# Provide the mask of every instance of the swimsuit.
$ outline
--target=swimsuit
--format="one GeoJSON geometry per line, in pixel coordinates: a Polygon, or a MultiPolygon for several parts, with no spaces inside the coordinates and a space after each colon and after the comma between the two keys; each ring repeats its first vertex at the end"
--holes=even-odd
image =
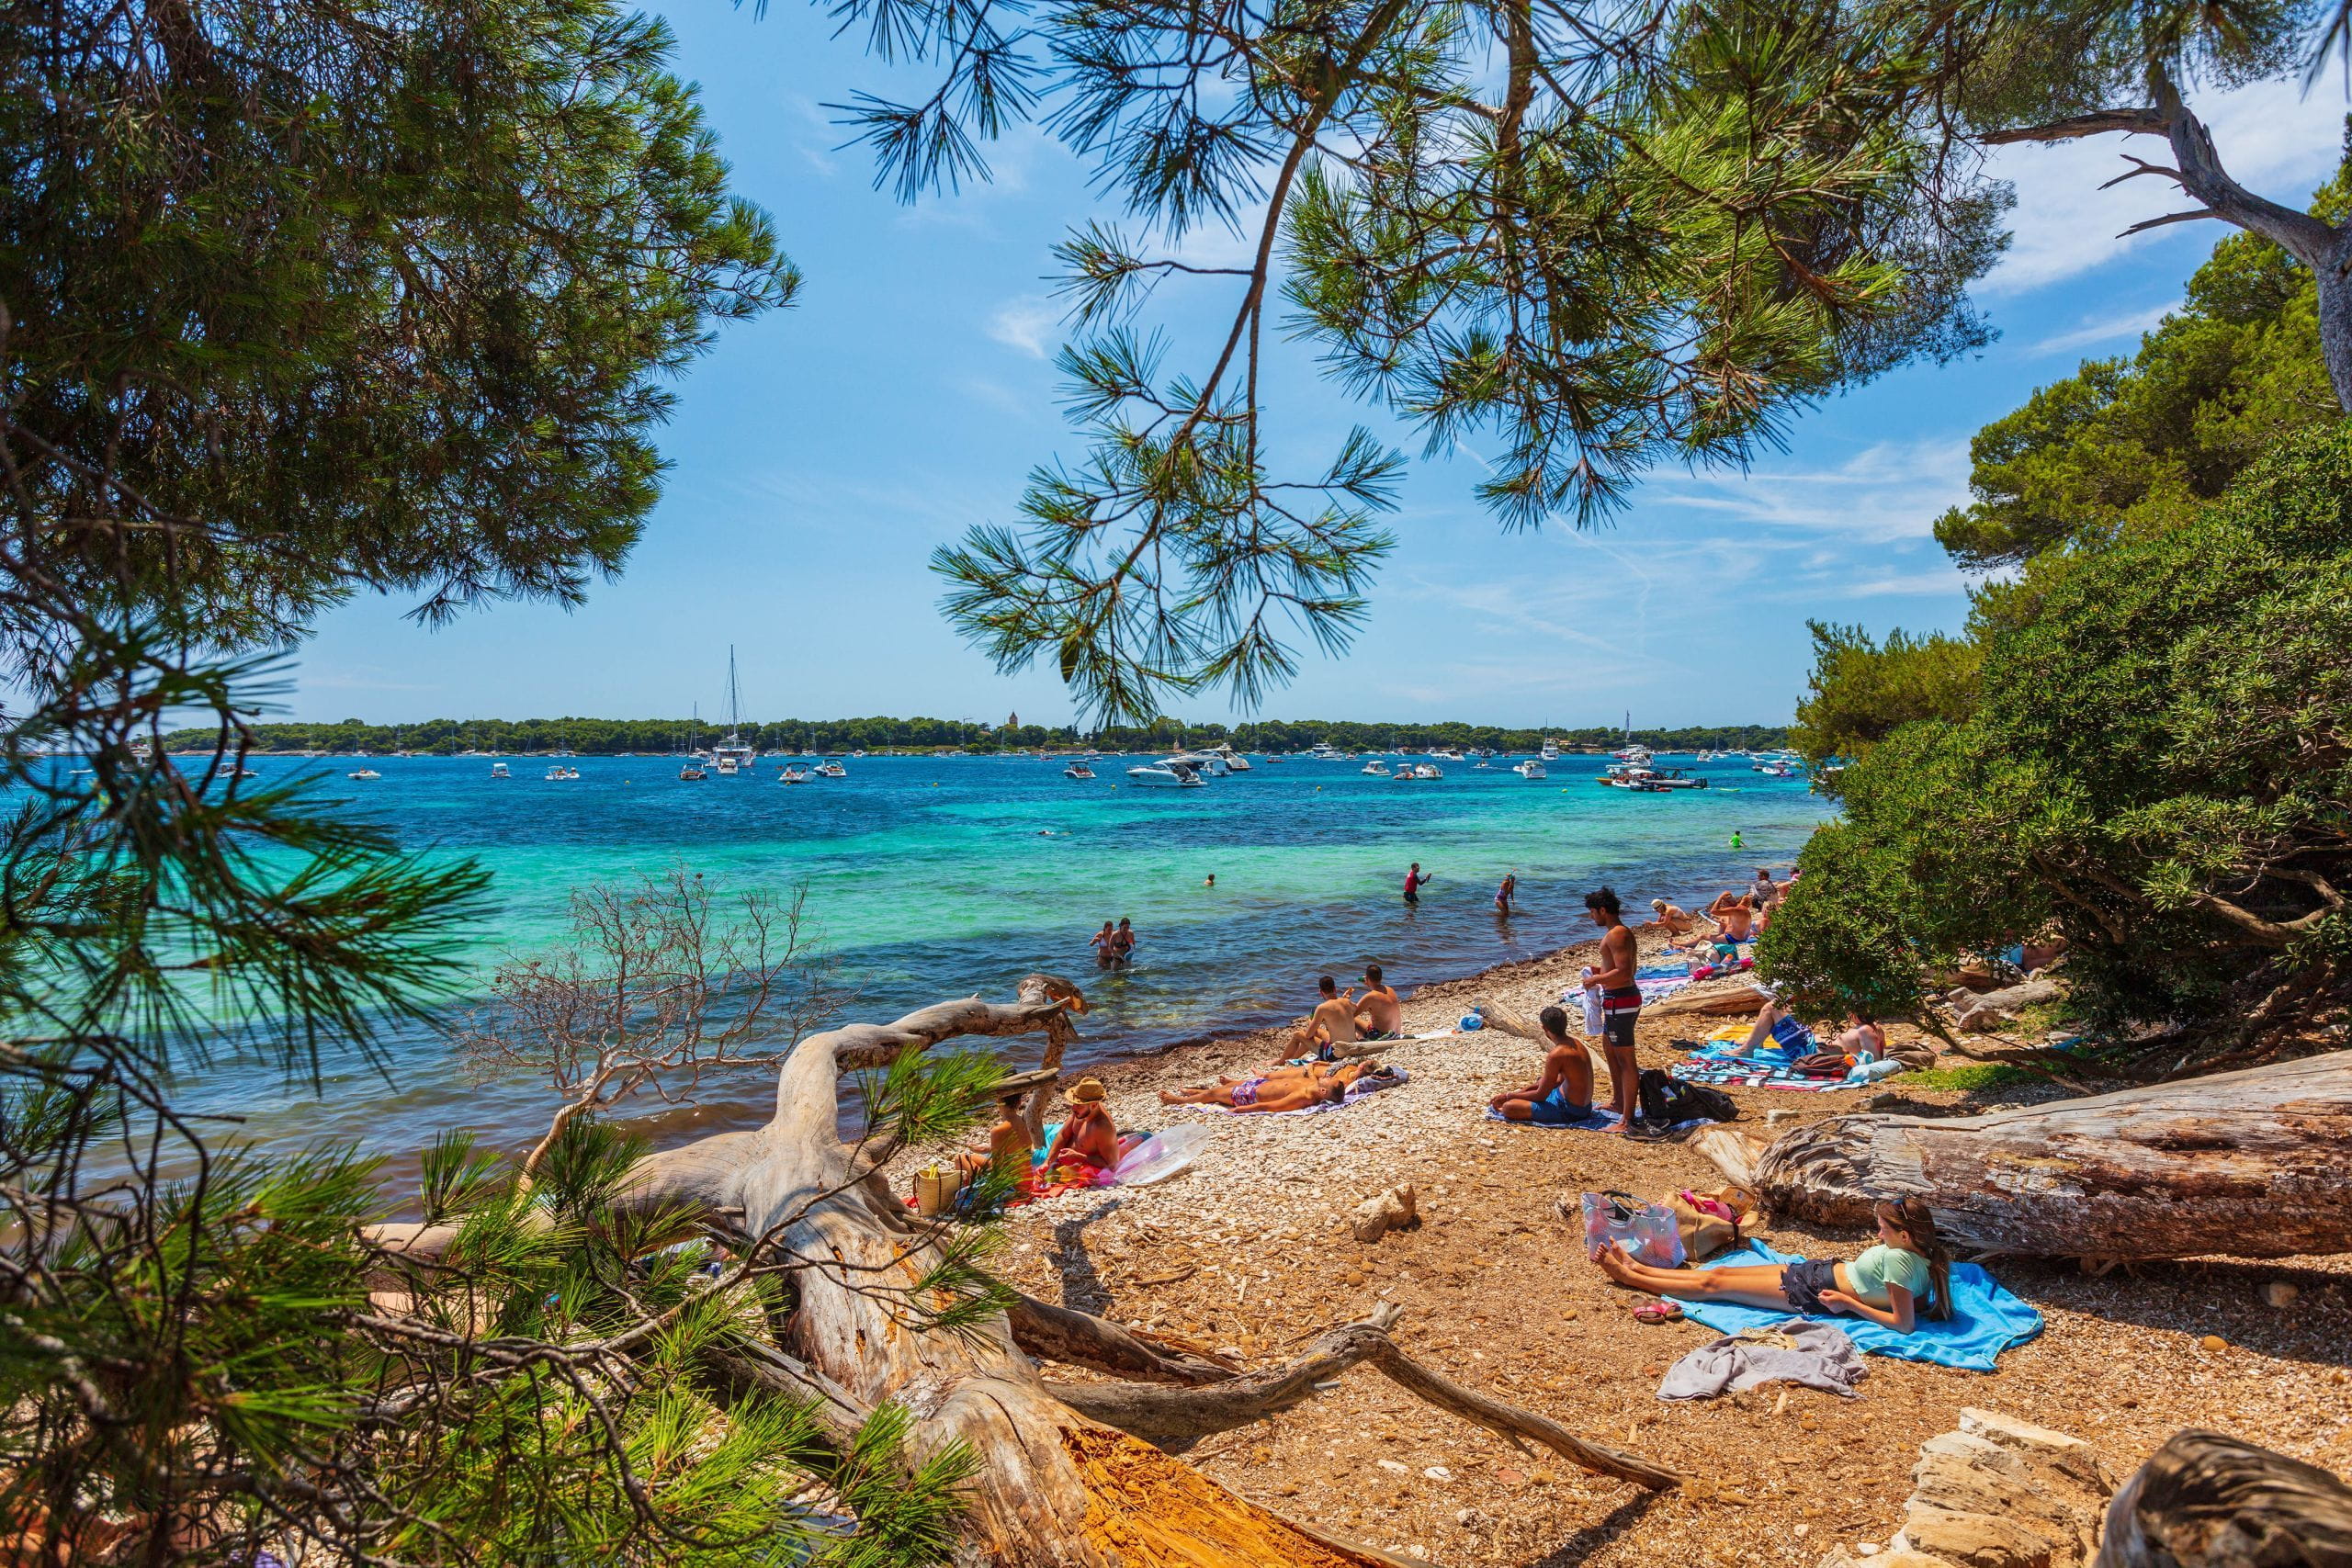
{"type": "Polygon", "coordinates": [[[1571,1103],[1565,1099],[1564,1086],[1560,1086],[1542,1098],[1530,1102],[1530,1121],[1538,1124],[1562,1126],[1576,1124],[1590,1119],[1592,1114],[1590,1106],[1571,1103]]]}
{"type": "Polygon", "coordinates": [[[1248,1080],[1233,1087],[1230,1098],[1231,1106],[1238,1108],[1256,1103],[1258,1090],[1266,1080],[1261,1077],[1248,1080]]]}
{"type": "Polygon", "coordinates": [[[1603,1017],[1602,1033],[1605,1047],[1631,1050],[1634,1045],[1634,1025],[1643,1002],[1638,986],[1606,989],[1600,995],[1600,1006],[1603,1017]]]}

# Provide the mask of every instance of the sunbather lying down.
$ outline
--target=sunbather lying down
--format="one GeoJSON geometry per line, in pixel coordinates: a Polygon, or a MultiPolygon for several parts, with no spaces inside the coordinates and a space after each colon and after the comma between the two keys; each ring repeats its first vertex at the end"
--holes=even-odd
{"type": "Polygon", "coordinates": [[[1273,1069],[1249,1078],[1224,1078],[1216,1084],[1159,1093],[1163,1105],[1192,1104],[1221,1106],[1238,1111],[1280,1112],[1335,1102],[1344,1098],[1347,1087],[1377,1068],[1377,1060],[1366,1057],[1337,1066],[1317,1063],[1273,1069]]]}
{"type": "Polygon", "coordinates": [[[1797,1258],[1784,1264],[1729,1265],[1703,1270],[1661,1269],[1636,1261],[1619,1242],[1595,1252],[1593,1261],[1616,1283],[1653,1295],[1696,1301],[1716,1300],[1811,1315],[1849,1314],[1863,1317],[1908,1335],[1919,1315],[1939,1320],[1951,1316],[1950,1253],[1939,1240],[1928,1206],[1914,1199],[1875,1205],[1880,1241],[1851,1262],[1797,1258]]]}

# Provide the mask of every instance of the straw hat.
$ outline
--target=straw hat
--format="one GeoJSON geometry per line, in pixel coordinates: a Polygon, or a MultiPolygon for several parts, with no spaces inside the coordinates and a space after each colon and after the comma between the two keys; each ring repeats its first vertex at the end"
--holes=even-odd
{"type": "Polygon", "coordinates": [[[1106,1091],[1099,1080],[1090,1076],[1082,1078],[1067,1091],[1067,1099],[1074,1104],[1099,1103],[1106,1098],[1106,1091]]]}

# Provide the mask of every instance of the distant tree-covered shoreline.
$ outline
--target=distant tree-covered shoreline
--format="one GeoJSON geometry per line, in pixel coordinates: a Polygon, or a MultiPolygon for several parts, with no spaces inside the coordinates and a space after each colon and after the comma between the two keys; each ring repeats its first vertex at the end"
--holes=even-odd
{"type": "MultiPolygon", "coordinates": [[[[1608,727],[1544,730],[1454,723],[1390,724],[1315,720],[1256,721],[1232,726],[1163,720],[1155,727],[1114,727],[1085,734],[1073,726],[1023,725],[1015,728],[936,718],[865,717],[826,720],[785,719],[745,724],[743,739],[765,750],[992,751],[1097,746],[1114,750],[1149,751],[1230,743],[1247,751],[1300,751],[1322,741],[1350,750],[1481,746],[1506,751],[1533,751],[1549,734],[1569,749],[1602,749],[1622,743],[1623,732],[1608,727]]],[[[374,725],[354,718],[334,723],[282,723],[253,726],[255,746],[274,751],[543,754],[566,750],[582,754],[673,753],[720,737],[721,728],[684,718],[621,719],[565,717],[515,721],[435,719],[403,725],[374,725]]],[[[1745,725],[1632,731],[1633,739],[1658,750],[1774,748],[1787,742],[1786,727],[1745,725]]],[[[214,728],[175,731],[164,742],[172,750],[209,749],[218,739],[214,728]]]]}

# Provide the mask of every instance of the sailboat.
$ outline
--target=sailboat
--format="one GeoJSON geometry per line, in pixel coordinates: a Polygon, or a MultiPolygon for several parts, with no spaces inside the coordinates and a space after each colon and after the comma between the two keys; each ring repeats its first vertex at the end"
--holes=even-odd
{"type": "Polygon", "coordinates": [[[711,748],[711,756],[717,771],[722,776],[733,776],[751,766],[756,759],[756,750],[742,740],[741,735],[740,696],[734,647],[730,644],[727,691],[728,704],[728,729],[724,739],[711,748]]]}

